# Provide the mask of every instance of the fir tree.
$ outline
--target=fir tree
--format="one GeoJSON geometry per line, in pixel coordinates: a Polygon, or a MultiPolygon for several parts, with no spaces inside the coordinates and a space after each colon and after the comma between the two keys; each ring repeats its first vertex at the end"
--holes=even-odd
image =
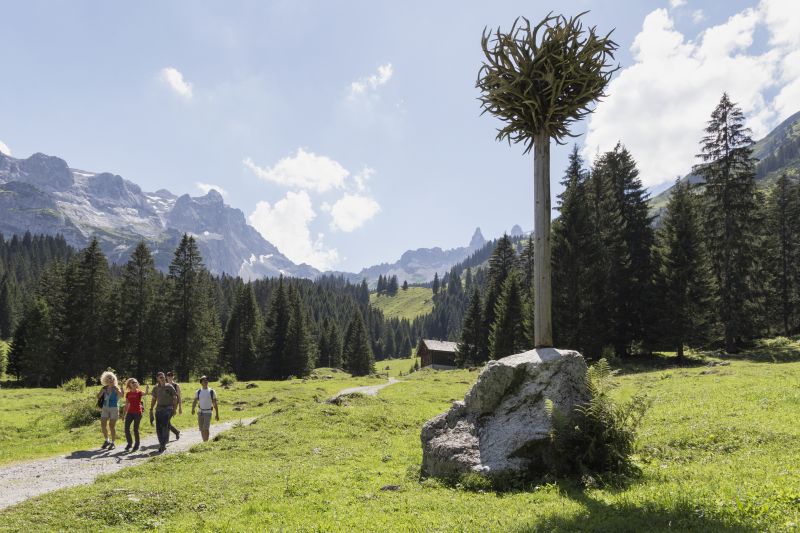
{"type": "Polygon", "coordinates": [[[755,161],[752,156],[753,141],[744,123],[744,117],[739,107],[724,93],[708,123],[701,144],[700,164],[694,171],[705,179],[705,223],[706,237],[720,298],[719,312],[724,331],[725,350],[732,354],[738,352],[743,339],[754,335],[757,302],[753,277],[756,267],[758,201],[755,186],[755,161]]]}
{"type": "Polygon", "coordinates": [[[306,316],[297,291],[290,287],[288,297],[290,308],[289,320],[286,332],[285,371],[286,376],[304,377],[308,376],[313,366],[311,343],[306,322],[306,316]]]}
{"type": "Polygon", "coordinates": [[[496,319],[497,304],[500,298],[504,284],[508,276],[516,269],[517,259],[513,245],[508,235],[504,235],[498,242],[489,260],[489,268],[483,302],[481,331],[479,338],[481,342],[480,351],[480,359],[475,363],[483,363],[491,357],[491,348],[490,335],[496,319]]]}
{"type": "Polygon", "coordinates": [[[440,282],[439,278],[438,273],[435,273],[434,278],[432,285],[432,290],[434,295],[438,295],[440,287],[440,282]]]}
{"type": "MultiPolygon", "coordinates": [[[[522,277],[522,283],[523,293],[526,298],[533,298],[534,267],[534,243],[533,234],[530,234],[520,254],[520,261],[522,277]]],[[[554,290],[554,297],[558,292],[554,290]]],[[[558,263],[554,261],[557,265],[558,263]]]]}
{"type": "Polygon", "coordinates": [[[388,282],[386,292],[391,296],[395,296],[399,290],[398,279],[396,275],[393,275],[388,282]]]}
{"type": "Polygon", "coordinates": [[[475,365],[482,361],[481,347],[485,342],[482,337],[482,304],[479,289],[475,287],[471,296],[469,304],[461,330],[460,340],[457,347],[456,358],[456,362],[457,366],[462,367],[475,365]]]}
{"type": "Polygon", "coordinates": [[[374,362],[373,355],[363,318],[359,311],[355,311],[349,325],[344,339],[343,356],[345,370],[354,376],[362,376],[374,373],[374,362]]]}
{"type": "Polygon", "coordinates": [[[328,332],[328,345],[329,349],[328,358],[328,365],[332,368],[342,368],[342,362],[343,340],[339,329],[335,323],[331,322],[328,332]]]}
{"type": "Polygon", "coordinates": [[[698,201],[690,190],[689,185],[678,182],[674,188],[667,206],[659,236],[663,257],[661,278],[664,285],[662,315],[662,337],[676,350],[679,359],[684,358],[684,344],[696,345],[707,341],[713,317],[712,298],[714,293],[713,278],[701,232],[701,222],[698,201]]]}
{"type": "Polygon", "coordinates": [[[457,297],[463,294],[463,289],[461,280],[455,267],[453,267],[448,276],[447,291],[447,295],[457,297]]]}
{"type": "Polygon", "coordinates": [[[490,355],[492,359],[499,359],[503,357],[524,351],[529,347],[523,320],[523,309],[520,285],[517,272],[512,271],[503,284],[501,294],[496,306],[496,318],[492,326],[489,340],[490,348],[490,355]]]}
{"type": "Polygon", "coordinates": [[[265,359],[265,377],[272,379],[284,379],[288,376],[285,358],[288,327],[291,316],[291,310],[283,277],[281,277],[277,289],[271,297],[269,310],[266,318],[262,335],[261,350],[265,359]]]}
{"type": "Polygon", "coordinates": [[[119,291],[120,303],[120,348],[126,355],[123,367],[117,369],[135,373],[140,379],[144,378],[147,370],[152,369],[150,358],[155,343],[151,333],[149,321],[154,304],[157,275],[151,253],[145,242],[139,242],[130,259],[125,265],[119,291]]]}
{"type": "Polygon", "coordinates": [[[41,298],[36,298],[23,316],[15,331],[9,355],[9,366],[11,371],[22,381],[28,385],[38,387],[55,384],[53,347],[52,338],[52,322],[47,304],[41,298]]]}
{"type": "Polygon", "coordinates": [[[2,277],[0,284],[0,339],[8,339],[12,336],[15,325],[15,302],[16,298],[13,279],[11,278],[10,273],[6,272],[2,277]]]}
{"type": "Polygon", "coordinates": [[[404,280],[403,284],[402,285],[402,289],[403,291],[407,291],[409,286],[407,280],[404,280]]]}

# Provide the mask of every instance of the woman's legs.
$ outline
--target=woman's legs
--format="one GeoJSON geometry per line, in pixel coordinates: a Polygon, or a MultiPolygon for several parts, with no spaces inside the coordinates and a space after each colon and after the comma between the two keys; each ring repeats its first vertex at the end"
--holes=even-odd
{"type": "Polygon", "coordinates": [[[108,419],[106,418],[101,418],[101,427],[102,433],[106,441],[108,441],[108,428],[107,430],[108,419]]]}
{"type": "Polygon", "coordinates": [[[116,430],[115,428],[117,420],[112,418],[109,421],[111,440],[113,442],[115,442],[116,438],[116,430]]]}
{"type": "Polygon", "coordinates": [[[139,428],[142,416],[142,413],[133,414],[133,418],[134,432],[135,442],[134,447],[138,449],[140,442],[140,437],[139,428]]]}
{"type": "MultiPolygon", "coordinates": [[[[134,413],[127,413],[125,419],[124,427],[125,431],[125,435],[128,448],[133,445],[130,428],[131,424],[134,420],[134,413]]],[[[135,427],[134,431],[137,431],[137,437],[136,441],[138,445],[138,427],[135,427]]]]}

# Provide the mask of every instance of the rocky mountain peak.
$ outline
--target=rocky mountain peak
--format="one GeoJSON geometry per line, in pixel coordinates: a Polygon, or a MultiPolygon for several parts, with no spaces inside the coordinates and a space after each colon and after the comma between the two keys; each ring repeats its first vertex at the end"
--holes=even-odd
{"type": "Polygon", "coordinates": [[[474,248],[476,249],[481,247],[486,244],[486,240],[483,235],[479,227],[477,227],[470,241],[469,248],[474,248]]]}
{"type": "Polygon", "coordinates": [[[18,165],[21,176],[20,180],[34,185],[38,187],[53,190],[62,190],[73,185],[74,182],[72,173],[65,160],[55,157],[40,153],[37,153],[24,160],[19,160],[18,165]]]}

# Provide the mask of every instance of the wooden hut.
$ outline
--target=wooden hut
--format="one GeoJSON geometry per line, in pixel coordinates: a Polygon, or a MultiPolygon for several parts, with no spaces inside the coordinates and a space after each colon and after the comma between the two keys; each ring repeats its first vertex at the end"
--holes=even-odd
{"type": "Polygon", "coordinates": [[[439,369],[452,369],[456,368],[455,355],[457,348],[457,343],[453,342],[425,339],[421,339],[417,348],[417,356],[420,357],[422,367],[430,366],[439,369]]]}

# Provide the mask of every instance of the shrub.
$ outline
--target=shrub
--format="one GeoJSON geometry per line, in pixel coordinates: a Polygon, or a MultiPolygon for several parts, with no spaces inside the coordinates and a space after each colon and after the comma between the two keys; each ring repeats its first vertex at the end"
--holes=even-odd
{"type": "Polygon", "coordinates": [[[63,383],[61,387],[63,391],[70,392],[84,392],[86,388],[86,378],[82,377],[74,377],[69,380],[63,383]]]}
{"type": "Polygon", "coordinates": [[[593,479],[604,474],[630,476],[638,472],[632,460],[638,428],[650,404],[645,396],[638,394],[625,403],[618,403],[612,400],[610,393],[616,385],[614,378],[616,373],[604,358],[587,370],[586,381],[590,395],[589,402],[575,406],[571,413],[563,413],[553,408],[552,403],[548,405],[552,423],[551,441],[552,471],[557,475],[579,476],[584,479],[593,479]]]}
{"type": "Polygon", "coordinates": [[[221,374],[219,381],[221,386],[226,387],[232,386],[235,382],[236,384],[236,379],[235,375],[231,374],[223,374],[222,376],[221,374]]]}
{"type": "Polygon", "coordinates": [[[93,395],[81,398],[78,398],[64,405],[63,412],[63,417],[65,424],[68,428],[75,428],[88,425],[92,423],[100,418],[100,411],[97,407],[97,398],[93,395]]]}
{"type": "Polygon", "coordinates": [[[0,380],[4,379],[7,370],[8,364],[8,357],[9,345],[4,341],[0,338],[0,380]]]}

